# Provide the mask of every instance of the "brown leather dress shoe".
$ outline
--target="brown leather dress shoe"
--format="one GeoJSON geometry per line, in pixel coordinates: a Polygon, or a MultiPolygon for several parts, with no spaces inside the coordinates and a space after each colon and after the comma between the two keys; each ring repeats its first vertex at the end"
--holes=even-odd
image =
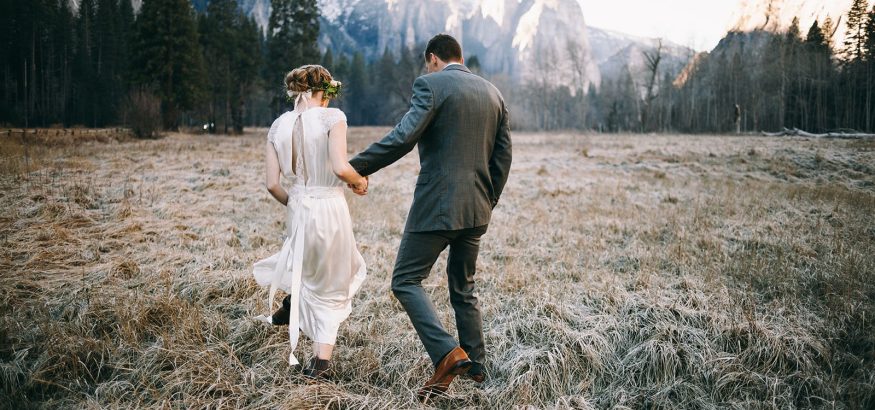
{"type": "Polygon", "coordinates": [[[463,349],[456,347],[447,354],[437,365],[434,374],[418,392],[417,396],[419,400],[423,402],[433,395],[443,393],[448,389],[450,384],[457,375],[461,375],[467,373],[473,363],[469,360],[467,355],[463,349]]]}

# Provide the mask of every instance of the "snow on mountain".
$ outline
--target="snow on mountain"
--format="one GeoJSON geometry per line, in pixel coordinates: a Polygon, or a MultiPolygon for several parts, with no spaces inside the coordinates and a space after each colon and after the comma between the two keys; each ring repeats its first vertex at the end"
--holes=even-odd
{"type": "Polygon", "coordinates": [[[477,55],[484,71],[491,74],[504,74],[516,79],[545,79],[550,82],[574,82],[585,88],[591,83],[599,84],[600,76],[596,65],[589,56],[590,46],[587,37],[583,12],[576,0],[320,0],[319,5],[324,17],[320,35],[320,45],[323,49],[330,48],[336,52],[362,51],[369,58],[375,58],[388,49],[396,53],[402,46],[411,47],[424,45],[434,34],[446,32],[459,39],[467,56],[477,55]]]}
{"type": "MultiPolygon", "coordinates": [[[[420,47],[435,34],[445,32],[453,35],[462,42],[466,57],[476,55],[484,72],[493,75],[504,75],[515,80],[545,81],[556,84],[571,84],[585,89],[591,84],[599,87],[603,74],[613,78],[624,68],[640,72],[643,52],[651,50],[656,44],[655,40],[585,26],[584,9],[577,0],[317,0],[321,15],[319,45],[322,50],[331,49],[335,54],[361,52],[369,59],[377,59],[387,49],[396,53],[403,47],[420,47]]],[[[270,0],[238,0],[240,7],[266,29],[270,13],[270,0]]],[[[663,68],[675,70],[676,65],[683,65],[692,54],[688,48],[665,42],[666,60],[663,68]]],[[[196,4],[204,5],[210,0],[192,0],[196,4]]]]}

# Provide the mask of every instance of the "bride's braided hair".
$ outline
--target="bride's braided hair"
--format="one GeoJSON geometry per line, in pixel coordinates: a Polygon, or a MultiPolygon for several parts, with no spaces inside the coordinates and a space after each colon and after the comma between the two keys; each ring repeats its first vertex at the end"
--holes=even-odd
{"type": "Polygon", "coordinates": [[[287,91],[291,93],[298,93],[305,92],[309,90],[316,91],[325,89],[323,84],[331,82],[333,79],[329,71],[321,65],[304,65],[293,70],[287,73],[285,77],[285,83],[287,91]]]}

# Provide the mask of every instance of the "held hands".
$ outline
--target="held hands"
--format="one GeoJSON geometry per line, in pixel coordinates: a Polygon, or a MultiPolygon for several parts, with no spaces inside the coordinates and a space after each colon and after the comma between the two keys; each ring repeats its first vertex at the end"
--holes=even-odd
{"type": "Polygon", "coordinates": [[[358,183],[352,184],[347,184],[349,188],[351,188],[355,194],[362,196],[366,195],[369,181],[367,176],[365,176],[360,179],[358,183]]]}

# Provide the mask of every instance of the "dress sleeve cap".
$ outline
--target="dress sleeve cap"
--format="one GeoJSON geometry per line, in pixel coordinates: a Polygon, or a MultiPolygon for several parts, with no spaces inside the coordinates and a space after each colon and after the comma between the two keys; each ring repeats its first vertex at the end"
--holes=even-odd
{"type": "Polygon", "coordinates": [[[326,128],[330,129],[339,122],[343,122],[347,121],[347,117],[343,111],[339,109],[333,109],[328,112],[326,119],[326,128]]]}
{"type": "Polygon", "coordinates": [[[280,120],[278,117],[272,124],[269,130],[268,131],[266,139],[269,143],[275,144],[276,140],[276,136],[279,126],[280,120]]]}

